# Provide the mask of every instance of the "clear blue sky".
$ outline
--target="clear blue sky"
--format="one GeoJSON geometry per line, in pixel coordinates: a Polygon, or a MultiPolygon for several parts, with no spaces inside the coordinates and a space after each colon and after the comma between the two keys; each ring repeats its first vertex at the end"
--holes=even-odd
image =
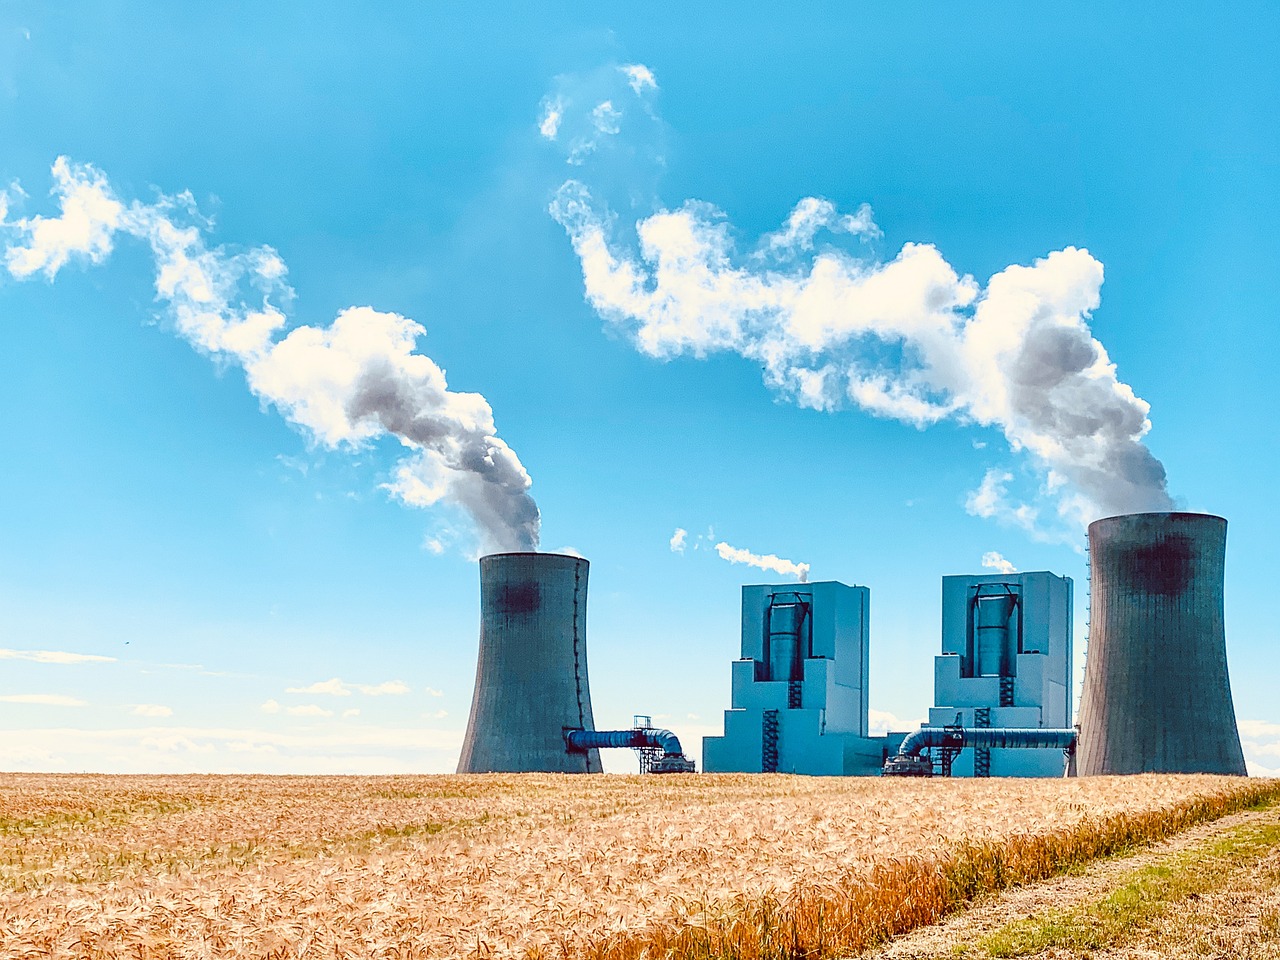
{"type": "MultiPolygon", "coordinates": [[[[981,571],[985,553],[1077,579],[1077,647],[1084,646],[1083,530],[1054,512],[1084,482],[1078,459],[1058,465],[1068,484],[1045,493],[1046,461],[1012,449],[1002,419],[975,415],[969,388],[920,387],[930,402],[964,401],[938,422],[922,427],[848,399],[818,411],[764,378],[760,330],[723,337],[712,350],[638,348],[637,332],[657,307],[584,286],[583,261],[549,209],[568,178],[583,184],[617,261],[644,268],[635,225],[665,209],[734,240],[731,281],[803,276],[825,249],[875,273],[909,244],[927,244],[984,298],[989,277],[1072,247],[1104,266],[1099,305],[1082,317],[1125,383],[1150,407],[1146,448],[1164,464],[1174,504],[1228,517],[1227,630],[1233,689],[1252,770],[1280,771],[1277,629],[1271,606],[1280,523],[1274,490],[1280,183],[1280,13],[1263,3],[1124,14],[1108,3],[1039,10],[1023,4],[793,5],[756,12],[726,3],[682,13],[609,4],[490,8],[402,3],[358,13],[335,5],[41,4],[0,0],[0,184],[8,184],[3,246],[32,247],[31,218],[60,215],[51,169],[61,155],[152,219],[195,224],[195,214],[163,201],[189,191],[218,264],[267,244],[287,266],[286,326],[326,329],[350,306],[403,315],[426,328],[416,347],[447,373],[449,390],[483,394],[500,435],[532,479],[544,549],[572,548],[591,559],[590,667],[597,725],[627,725],[633,712],[652,713],[692,745],[719,729],[738,641],[739,585],[774,576],[721,560],[715,542],[810,564],[812,577],[869,585],[872,592],[872,708],[906,723],[926,714],[939,635],[941,575],[981,571]],[[822,234],[778,265],[760,253],[804,198],[828,199],[845,216],[869,204],[875,230],[822,234]],[[1006,494],[1041,511],[1034,529],[973,504],[984,478],[1009,474],[1006,494]],[[683,554],[668,545],[676,529],[688,530],[683,554]]],[[[406,449],[389,435],[345,445],[266,387],[250,390],[242,354],[194,349],[168,300],[157,300],[155,263],[145,241],[120,228],[97,263],[75,248],[58,271],[0,269],[0,769],[73,770],[450,771],[457,759],[474,677],[480,532],[451,494],[428,507],[405,505],[393,492],[406,449]]],[[[882,343],[861,360],[910,380],[915,347],[882,343]]],[[[671,302],[690,308],[677,262],[671,302]]]]}

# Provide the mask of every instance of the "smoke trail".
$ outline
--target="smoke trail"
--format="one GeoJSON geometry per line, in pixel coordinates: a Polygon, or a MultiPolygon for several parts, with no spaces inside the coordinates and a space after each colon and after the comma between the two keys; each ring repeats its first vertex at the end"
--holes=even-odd
{"type": "MultiPolygon", "coordinates": [[[[1085,250],[1069,246],[1027,266],[1011,265],[981,284],[957,273],[931,244],[908,243],[890,260],[878,258],[869,243],[880,235],[867,205],[845,215],[828,199],[801,198],[781,229],[740,248],[724,213],[697,200],[639,218],[633,241],[619,230],[616,217],[584,183],[571,178],[560,187],[550,206],[551,215],[564,227],[581,262],[587,300],[601,315],[627,332],[639,350],[658,359],[730,351],[762,365],[767,384],[797,404],[827,411],[850,405],[922,428],[947,418],[1001,429],[1013,452],[1025,451],[1044,479],[1042,495],[1056,502],[1059,514],[1082,524],[1102,514],[1171,509],[1163,467],[1141,441],[1150,428],[1148,405],[1123,381],[1087,322],[1099,303],[1104,267],[1085,250]]],[[[987,515],[1021,524],[1034,532],[1035,512],[993,499],[1004,487],[988,488],[987,515]]],[[[644,109],[629,110],[627,84],[618,81],[607,102],[622,117],[652,118],[647,88],[632,90],[644,109]]],[[[619,140],[617,122],[593,141],[593,155],[619,140]]],[[[570,152],[568,159],[580,167],[583,158],[570,152]]],[[[559,123],[583,125],[565,114],[559,123]]]]}
{"type": "Polygon", "coordinates": [[[53,166],[54,190],[60,210],[58,216],[7,220],[10,197],[0,198],[0,227],[15,238],[4,250],[3,263],[11,275],[20,280],[42,275],[51,281],[72,258],[100,264],[111,254],[118,233],[146,241],[155,257],[155,289],[180,335],[202,352],[240,364],[252,392],[326,447],[357,447],[387,433],[413,452],[397,464],[388,491],[408,505],[427,506],[446,499],[463,507],[475,521],[485,550],[535,550],[539,539],[540,514],[528,491],[531,480],[515,453],[496,434],[491,407],[481,394],[449,391],[443,369],[414,347],[425,328],[405,317],[364,307],[343,309],[328,327],[297,326],[283,334],[287,321],[281,305],[292,299],[283,261],[269,246],[236,253],[205,244],[208,221],[201,219],[188,192],[149,204],[122,201],[99,170],[60,157],[53,166]]]}
{"type": "Polygon", "coordinates": [[[800,583],[807,582],[810,570],[809,563],[799,563],[770,554],[756,555],[745,549],[734,547],[725,542],[719,542],[714,547],[721,558],[735,564],[743,564],[763,570],[776,572],[785,575],[795,575],[800,583]]]}

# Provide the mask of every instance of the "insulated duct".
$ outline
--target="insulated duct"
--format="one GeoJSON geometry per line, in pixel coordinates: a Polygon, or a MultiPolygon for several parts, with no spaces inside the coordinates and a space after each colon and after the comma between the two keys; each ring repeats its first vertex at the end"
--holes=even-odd
{"type": "Polygon", "coordinates": [[[899,747],[898,756],[903,757],[921,754],[925,749],[937,747],[959,750],[967,748],[992,749],[1007,749],[1011,748],[1038,749],[1055,748],[1069,751],[1077,744],[1077,731],[1073,729],[988,727],[984,728],[954,727],[925,727],[909,735],[899,747]]]}
{"type": "Polygon", "coordinates": [[[481,623],[476,681],[466,735],[458,766],[458,773],[513,772],[599,773],[602,769],[597,749],[568,753],[563,736],[565,728],[593,730],[586,652],[586,608],[589,562],[579,557],[544,553],[503,553],[480,558],[481,623]]]}
{"type": "Polygon", "coordinates": [[[1223,603],[1226,520],[1217,516],[1187,513],[1143,513],[1100,519],[1089,526],[1091,578],[1090,629],[1080,713],[1079,775],[1128,774],[1144,772],[1246,774],[1230,691],[1225,645],[1223,603]]]}
{"type": "Polygon", "coordinates": [[[573,751],[583,752],[591,749],[622,748],[640,749],[647,748],[661,749],[666,756],[683,757],[684,753],[678,737],[669,730],[651,727],[614,731],[568,730],[563,735],[566,747],[573,751]]]}

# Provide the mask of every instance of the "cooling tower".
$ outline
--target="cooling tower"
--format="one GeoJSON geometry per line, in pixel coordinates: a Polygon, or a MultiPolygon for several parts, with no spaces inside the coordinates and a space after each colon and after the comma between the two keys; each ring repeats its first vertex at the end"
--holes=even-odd
{"type": "Polygon", "coordinates": [[[586,660],[586,606],[589,562],[579,557],[544,553],[503,553],[480,558],[481,615],[478,664],[470,716],[458,767],[458,773],[513,772],[600,773],[599,751],[568,753],[563,735],[566,728],[594,730],[586,660]]]}
{"type": "Polygon", "coordinates": [[[1226,520],[1216,516],[1186,513],[1143,513],[1102,519],[1090,524],[1091,601],[1089,642],[1081,705],[1078,765],[1079,775],[1128,774],[1144,772],[1246,774],[1234,713],[1225,650],[1223,603],[1226,520]]]}

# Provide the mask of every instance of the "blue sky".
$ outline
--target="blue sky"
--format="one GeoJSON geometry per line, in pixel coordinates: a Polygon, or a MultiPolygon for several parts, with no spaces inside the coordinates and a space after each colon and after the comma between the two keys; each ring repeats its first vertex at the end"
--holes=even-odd
{"type": "Polygon", "coordinates": [[[981,570],[985,553],[1077,579],[1077,648],[1085,626],[1082,516],[1102,502],[1165,495],[1113,468],[1140,444],[1164,465],[1173,504],[1228,517],[1227,630],[1234,695],[1252,769],[1280,770],[1270,588],[1280,521],[1274,498],[1280,145],[1277,13],[1263,3],[1129,15],[1102,4],[1070,9],[798,5],[756,14],[728,5],[660,15],[623,6],[498,8],[384,5],[375,16],[310,3],[209,10],[170,5],[0,3],[0,183],[8,185],[4,247],[29,251],[0,270],[0,647],[0,768],[78,770],[449,771],[456,760],[473,682],[477,614],[476,551],[520,527],[523,470],[540,513],[543,549],[573,548],[591,559],[590,664],[598,725],[650,712],[692,745],[719,729],[738,641],[739,585],[774,576],[720,559],[715,543],[808,564],[813,576],[872,588],[872,709],[905,722],[925,715],[939,638],[940,576],[981,570]],[[1099,342],[1116,369],[1103,392],[1068,396],[1072,414],[1099,403],[1120,418],[1150,404],[1148,434],[1041,456],[1063,437],[1033,428],[979,339],[948,338],[918,305],[963,318],[990,302],[993,330],[1018,313],[1027,277],[1074,343],[1099,342]],[[330,380],[296,374],[353,358],[373,340],[332,341],[335,318],[355,306],[352,327],[382,329],[379,351],[433,414],[408,448],[373,420],[333,419],[309,403],[330,380]],[[872,349],[830,330],[798,347],[797,283],[825,261],[851,290],[902,260],[905,244],[935,273],[889,273],[878,312],[850,308],[854,326],[896,318],[872,349]],[[118,223],[35,235],[33,217],[58,218],[54,163],[65,155],[67,182],[121,203],[118,223]],[[614,263],[653,274],[635,289],[578,257],[596,235],[614,263]],[[202,266],[158,297],[155,247],[202,266]],[[303,326],[332,337],[310,360],[269,348],[303,326]],[[229,284],[215,298],[217,329],[200,323],[192,283],[214,275],[229,284]],[[282,324],[254,341],[226,336],[268,301],[282,324]],[[499,454],[500,478],[451,469],[475,446],[499,454]],[[421,325],[414,360],[390,314],[421,325]],[[707,309],[703,269],[718,263],[721,298],[707,309]],[[803,377],[830,366],[839,376],[806,396],[803,377]],[[164,224],[192,229],[181,245],[156,239],[164,224]],[[1000,301],[1002,273],[1022,292],[1000,301]]]}

